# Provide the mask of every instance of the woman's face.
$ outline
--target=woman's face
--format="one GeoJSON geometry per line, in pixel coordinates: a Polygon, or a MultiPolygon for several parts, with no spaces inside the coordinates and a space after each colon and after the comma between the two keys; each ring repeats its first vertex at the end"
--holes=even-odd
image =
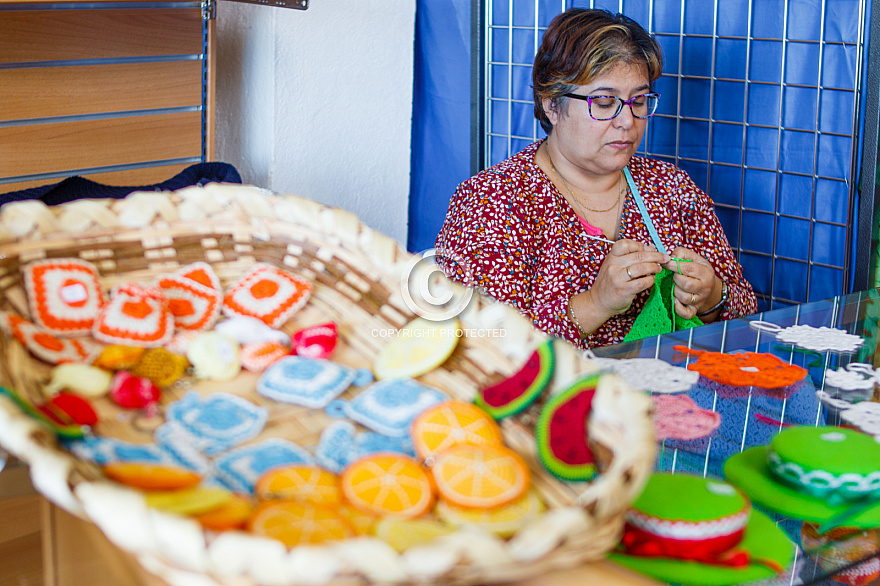
{"type": "MultiPolygon", "coordinates": [[[[586,174],[600,176],[616,173],[626,166],[642,140],[648,120],[634,117],[629,106],[624,106],[619,115],[611,120],[597,121],[590,116],[588,101],[568,98],[568,106],[560,111],[551,111],[552,105],[549,99],[544,100],[544,108],[553,126],[552,135],[556,147],[569,164],[579,167],[586,174]]],[[[646,65],[640,64],[636,65],[620,64],[607,74],[575,89],[572,93],[585,96],[614,96],[625,100],[650,91],[650,84],[646,65]]]]}

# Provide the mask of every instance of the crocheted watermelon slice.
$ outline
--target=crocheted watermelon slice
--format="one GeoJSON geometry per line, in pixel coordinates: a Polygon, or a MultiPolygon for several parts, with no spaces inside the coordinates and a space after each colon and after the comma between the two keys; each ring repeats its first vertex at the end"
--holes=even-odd
{"type": "Polygon", "coordinates": [[[531,355],[522,368],[509,378],[494,385],[482,389],[473,401],[497,420],[519,413],[529,406],[544,390],[552,378],[554,367],[554,353],[551,339],[540,345],[531,355]]]}
{"type": "Polygon", "coordinates": [[[554,475],[565,480],[576,481],[588,480],[594,476],[596,469],[594,456],[588,444],[588,421],[598,377],[594,376],[580,380],[559,394],[552,397],[543,407],[536,426],[536,439],[541,463],[554,475]]]}

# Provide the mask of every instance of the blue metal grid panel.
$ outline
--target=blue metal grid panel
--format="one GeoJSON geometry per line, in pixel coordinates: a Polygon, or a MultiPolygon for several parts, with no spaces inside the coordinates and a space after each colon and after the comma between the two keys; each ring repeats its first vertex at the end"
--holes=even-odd
{"type": "Polygon", "coordinates": [[[854,175],[859,166],[859,117],[868,5],[867,0],[642,0],[487,0],[485,16],[485,167],[497,163],[545,135],[532,116],[531,68],[534,54],[551,19],[569,7],[602,8],[629,15],[655,35],[664,53],[664,73],[656,87],[663,97],[640,148],[640,153],[679,165],[714,199],[721,222],[758,296],[760,310],[831,297],[846,292],[851,280],[850,253],[854,234],[849,222],[857,205],[854,175]]]}

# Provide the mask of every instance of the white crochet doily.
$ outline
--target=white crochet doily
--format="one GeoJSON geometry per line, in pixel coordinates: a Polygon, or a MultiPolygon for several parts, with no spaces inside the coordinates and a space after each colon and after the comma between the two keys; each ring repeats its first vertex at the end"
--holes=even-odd
{"type": "Polygon", "coordinates": [[[622,378],[632,387],[639,390],[665,394],[687,392],[699,380],[699,373],[685,368],[674,366],[662,360],[645,358],[625,359],[601,358],[593,358],[602,369],[613,372],[622,378]]]}
{"type": "Polygon", "coordinates": [[[817,395],[821,401],[831,406],[841,410],[840,417],[849,424],[867,434],[871,435],[880,443],[880,403],[871,401],[862,401],[858,403],[853,403],[840,399],[833,398],[825,391],[819,390],[817,395]]]}
{"type": "Polygon", "coordinates": [[[825,382],[826,386],[835,388],[845,392],[864,391],[873,391],[877,383],[880,383],[880,372],[874,369],[871,365],[863,363],[851,363],[837,370],[830,369],[826,369],[825,374],[825,382]]]}
{"type": "Polygon", "coordinates": [[[852,353],[859,349],[864,341],[861,337],[836,328],[822,327],[817,327],[806,325],[797,325],[784,328],[776,324],[763,321],[751,321],[750,327],[757,330],[774,334],[779,342],[791,344],[804,349],[820,352],[829,351],[841,353],[852,353]]]}

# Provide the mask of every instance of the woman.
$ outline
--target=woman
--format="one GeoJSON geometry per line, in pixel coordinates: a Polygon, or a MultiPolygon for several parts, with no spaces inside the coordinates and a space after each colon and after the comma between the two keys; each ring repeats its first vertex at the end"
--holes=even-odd
{"type": "Polygon", "coordinates": [[[535,59],[533,74],[535,114],[548,136],[510,158],[463,182],[455,192],[436,242],[438,259],[446,274],[501,301],[515,305],[541,329],[585,348],[622,342],[645,303],[657,273],[666,267],[674,272],[674,311],[685,320],[698,315],[704,323],[757,312],[756,298],[732,252],[710,200],[683,171],[670,164],[634,155],[659,98],[651,89],[661,74],[662,59],[658,43],[639,25],[627,17],[602,10],[570,9],[552,20],[535,59]],[[643,202],[648,221],[639,211],[643,202]]]}

